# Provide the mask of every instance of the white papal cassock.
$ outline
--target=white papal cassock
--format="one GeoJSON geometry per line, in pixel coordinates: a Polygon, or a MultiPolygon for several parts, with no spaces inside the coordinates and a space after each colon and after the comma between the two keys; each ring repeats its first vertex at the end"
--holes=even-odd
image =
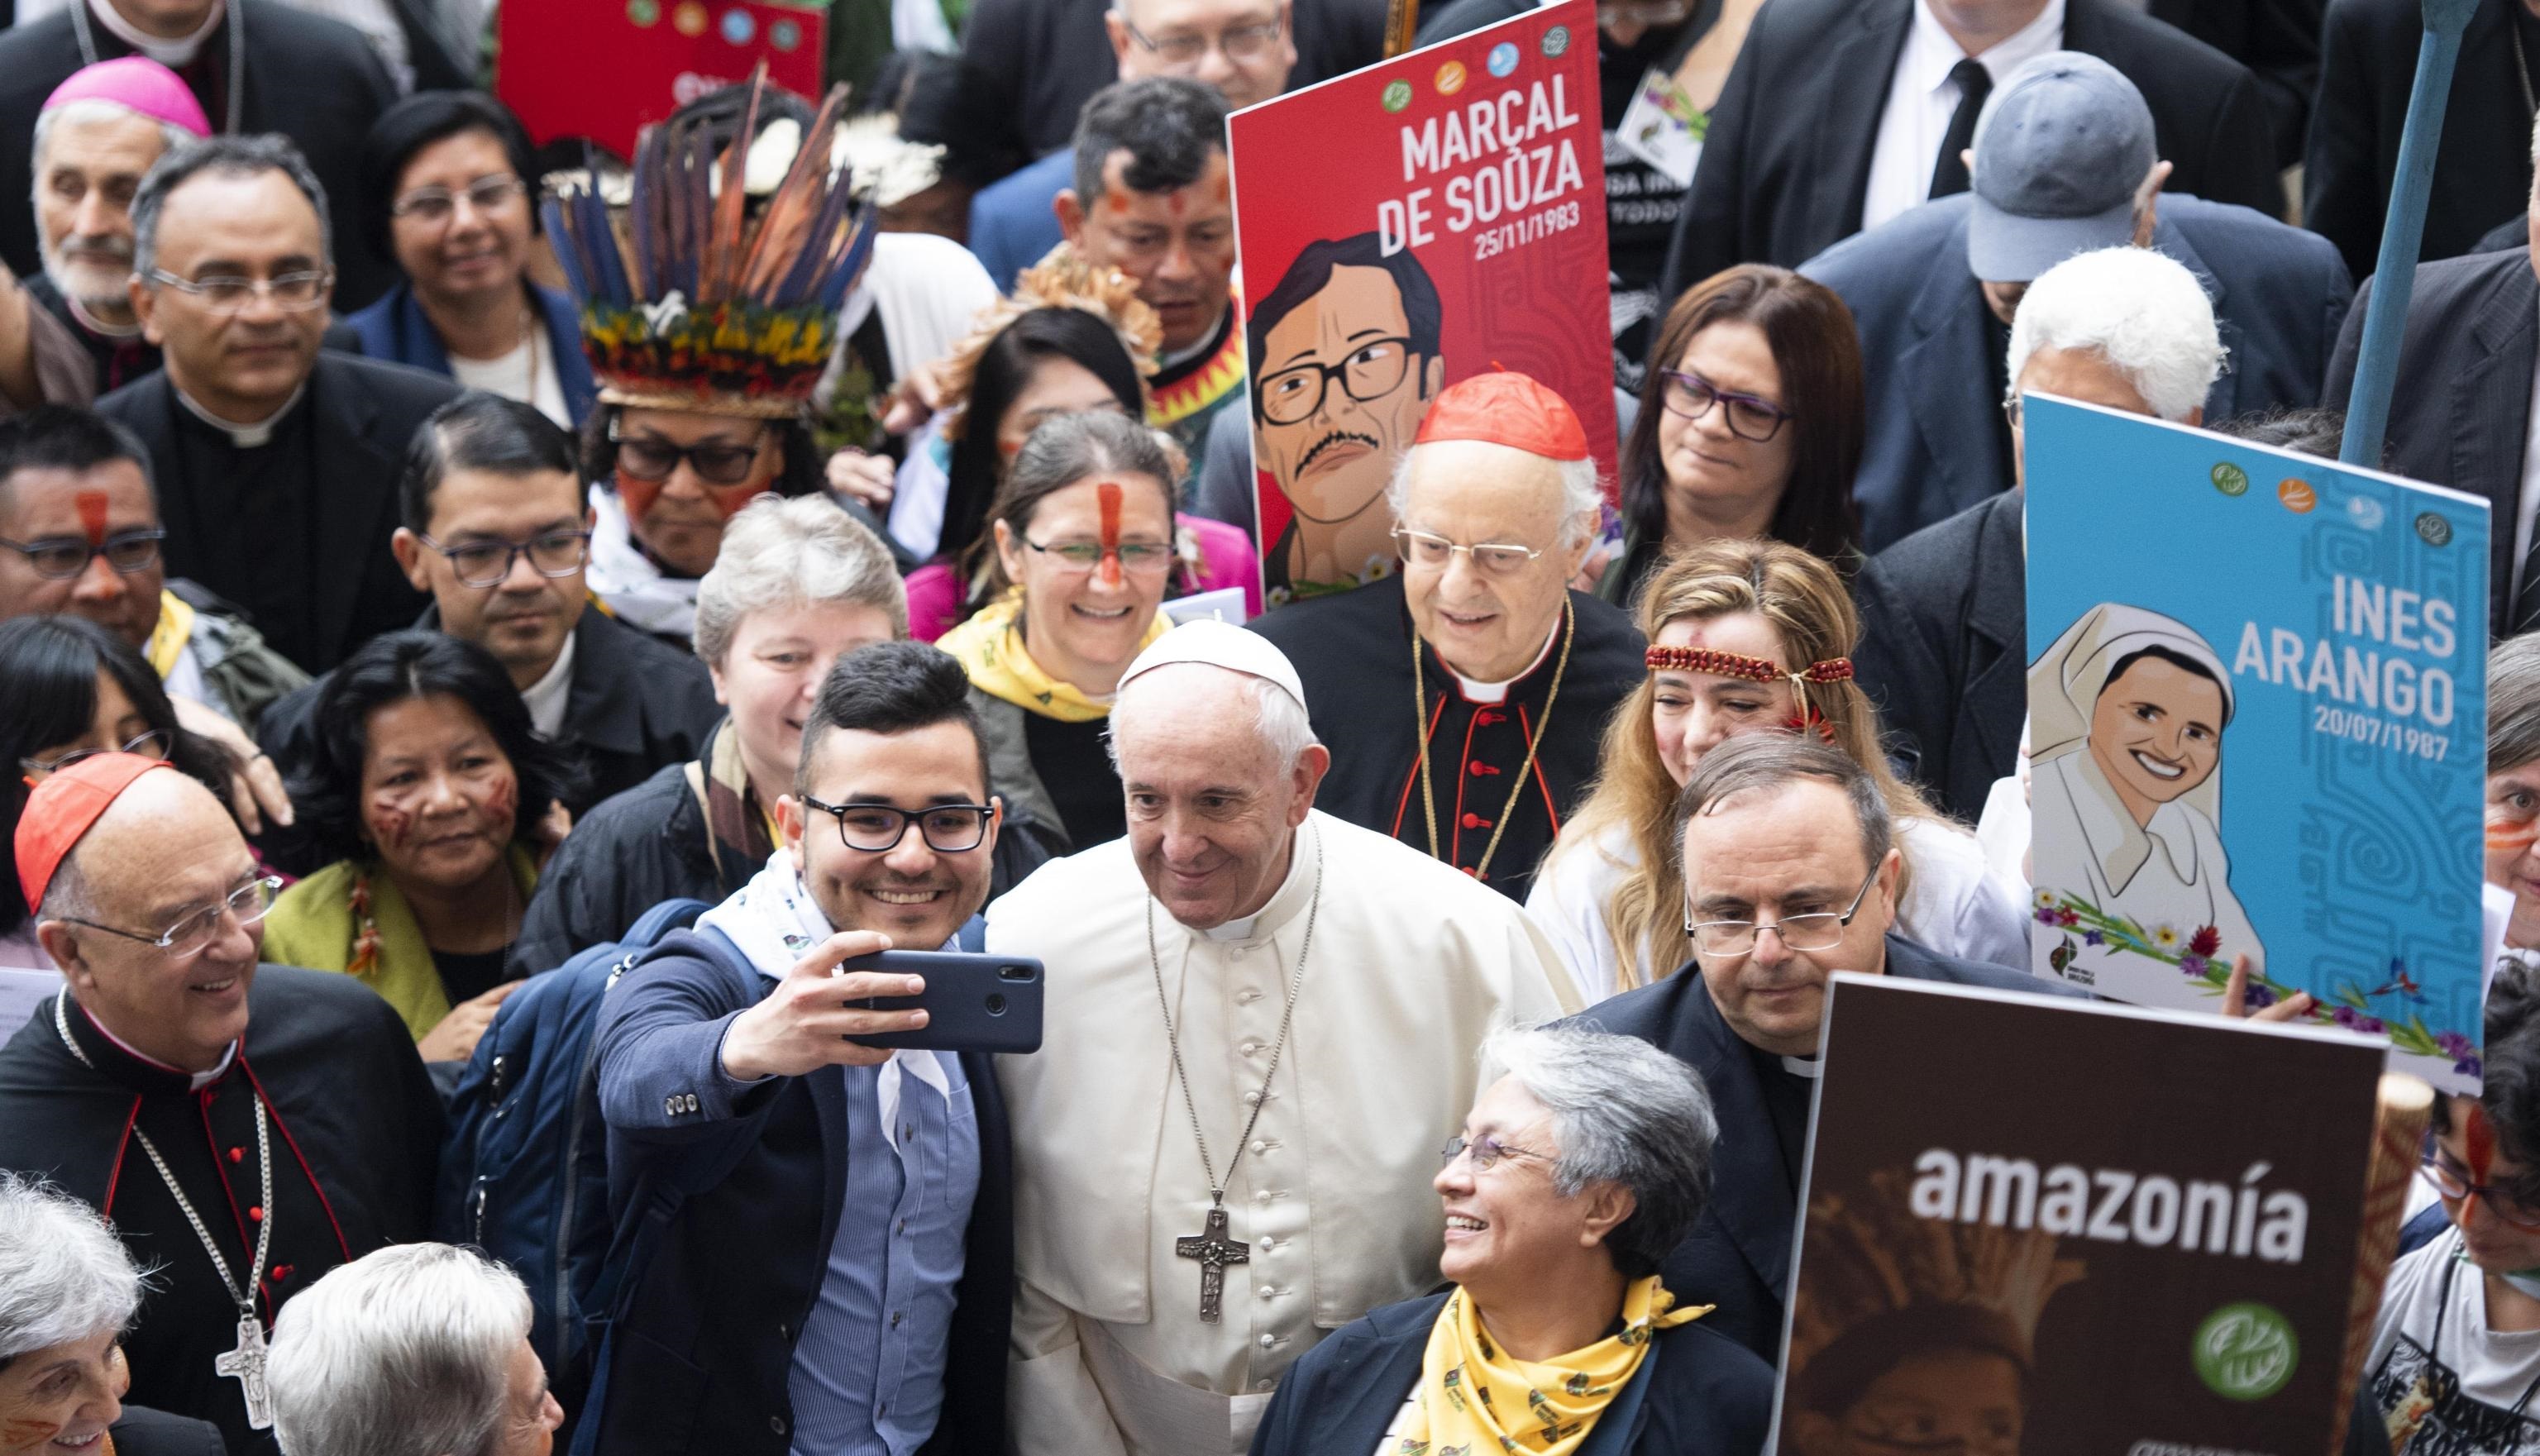
{"type": "Polygon", "coordinates": [[[1227,1269],[1222,1323],[1200,1321],[1201,1266],[1175,1254],[1175,1239],[1204,1231],[1210,1187],[1173,1071],[1146,936],[1148,895],[1125,839],[1045,866],[989,910],[988,950],[1040,957],[1048,968],[1044,1043],[1036,1055],[999,1059],[1015,1152],[1018,1296],[1008,1427],[1024,1456],[1212,1456],[1242,1451],[1278,1378],[1328,1330],[1438,1284],[1443,1219],[1431,1179],[1477,1093],[1477,1047],[1494,1022],[1537,1023],[1579,1008],[1575,986],[1516,903],[1395,841],[1314,811],[1298,833],[1286,880],[1258,916],[1202,934],[1154,909],[1157,948],[1200,1126],[1219,1174],[1244,1148],[1225,1193],[1232,1238],[1249,1244],[1248,1262],[1227,1269]],[[1323,891],[1290,1039],[1248,1144],[1236,1143],[1268,1069],[1313,898],[1319,849],[1323,891]]]}

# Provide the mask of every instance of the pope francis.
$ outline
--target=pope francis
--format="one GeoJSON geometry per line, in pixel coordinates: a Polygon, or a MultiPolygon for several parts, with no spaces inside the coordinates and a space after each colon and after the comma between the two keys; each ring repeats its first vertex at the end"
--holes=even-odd
{"type": "Polygon", "coordinates": [[[1009,1425],[1023,1456],[1188,1456],[1242,1452],[1280,1375],[1327,1331],[1436,1284],[1443,1226],[1430,1181],[1478,1086],[1478,1045],[1494,1022],[1539,1023],[1577,1008],[1572,984],[1516,904],[1409,847],[1310,808],[1330,756],[1313,738],[1296,668],[1266,638],[1202,621],[1167,632],[1129,666],[1111,716],[1112,747],[1126,792],[1128,837],[1047,865],[989,910],[988,950],[1041,957],[1049,974],[1043,1050],[1001,1062],[1016,1162],[1017,1300],[1009,1425]]]}

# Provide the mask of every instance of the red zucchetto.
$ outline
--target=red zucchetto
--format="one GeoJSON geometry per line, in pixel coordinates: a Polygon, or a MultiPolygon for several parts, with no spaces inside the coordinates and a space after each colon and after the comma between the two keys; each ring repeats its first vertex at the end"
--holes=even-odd
{"type": "Polygon", "coordinates": [[[1475,441],[1499,445],[1556,460],[1586,460],[1590,452],[1584,428],[1574,410],[1558,394],[1527,376],[1504,371],[1476,375],[1446,387],[1432,404],[1416,436],[1415,445],[1451,441],[1475,441]]]}
{"type": "Polygon", "coordinates": [[[37,909],[62,861],[122,792],[149,770],[173,768],[167,761],[124,752],[95,754],[51,775],[34,790],[21,813],[14,837],[15,858],[29,910],[37,909]]]}

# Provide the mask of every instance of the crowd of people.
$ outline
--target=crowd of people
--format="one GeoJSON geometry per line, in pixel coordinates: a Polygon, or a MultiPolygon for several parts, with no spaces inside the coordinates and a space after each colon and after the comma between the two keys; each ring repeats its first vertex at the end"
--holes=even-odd
{"type": "MultiPolygon", "coordinates": [[[[1595,7],[1611,300],[1612,399],[1575,399],[1496,363],[1448,378],[1427,275],[1346,243],[1245,313],[1226,115],[1381,58],[1383,0],[892,0],[890,55],[829,54],[858,86],[820,102],[752,81],[686,96],[631,159],[540,148],[491,88],[491,21],[476,0],[0,0],[0,1455],[502,1456],[546,1452],[850,1456],[1760,1452],[1774,1413],[1828,978],[1839,970],[2059,998],[2028,948],[2022,399],[2042,392],[2325,456],[2349,399],[2416,50],[2417,0],[1616,0],[1595,7]],[[927,977],[880,951],[969,952],[1041,967],[1037,1051],[916,1049],[927,977]],[[1344,272],[1401,316],[1382,390],[1318,362],[1313,402],[1255,398],[1246,370],[1344,272]],[[1259,539],[1255,480],[1332,419],[1362,510],[1326,538],[1259,539]],[[1650,86],[1693,107],[1699,163],[1671,167],[1621,134],[1650,86]],[[506,1118],[550,1140],[503,1164],[482,1134],[506,1118]],[[1588,420],[1619,412],[1619,471],[1599,472],[1588,420]]],[[[2514,897],[2508,954],[2540,951],[2539,370],[2540,2],[2476,0],[2439,143],[2384,463],[2494,507],[2485,875],[2514,897]]],[[[2540,1449],[2540,995],[2509,967],[2488,1002],[2483,1095],[2437,1099],[2416,1220],[2375,1326],[2349,1455],[2540,1449]]],[[[1976,1384],[1904,1400],[1875,1373],[1809,1393],[1784,1450],[2012,1454],[2021,1434],[1976,1384]]],[[[1530,0],[1451,0],[1421,14],[1423,44],[1522,14],[1530,0]]]]}

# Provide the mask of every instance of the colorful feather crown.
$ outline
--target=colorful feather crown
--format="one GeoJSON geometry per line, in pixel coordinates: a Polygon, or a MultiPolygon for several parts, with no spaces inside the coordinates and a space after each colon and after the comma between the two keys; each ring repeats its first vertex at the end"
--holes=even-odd
{"type": "Polygon", "coordinates": [[[773,419],[794,416],[810,398],[835,348],[839,311],[870,260],[878,228],[874,207],[854,205],[851,172],[839,166],[832,149],[848,88],[833,88],[807,132],[783,119],[759,134],[756,122],[768,85],[760,66],[736,139],[718,153],[708,121],[676,117],[642,130],[625,196],[611,201],[587,180],[561,186],[543,203],[547,230],[579,305],[582,339],[604,402],[773,419]]]}

